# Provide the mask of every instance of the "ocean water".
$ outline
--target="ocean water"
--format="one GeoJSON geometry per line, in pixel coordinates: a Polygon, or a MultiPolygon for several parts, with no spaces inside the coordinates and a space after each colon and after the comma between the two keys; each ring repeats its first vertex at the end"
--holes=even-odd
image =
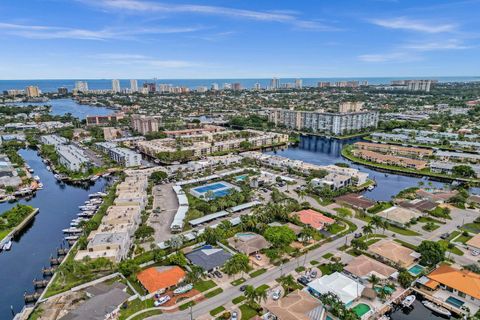
{"type": "MultiPolygon", "coordinates": [[[[38,86],[44,92],[55,92],[60,87],[65,87],[71,90],[74,88],[75,82],[80,80],[88,82],[89,89],[97,90],[106,89],[112,89],[112,84],[111,79],[65,79],[45,80],[39,79],[37,80],[0,80],[0,92],[10,89],[23,89],[27,86],[32,85],[38,86]]],[[[170,84],[174,86],[185,86],[193,89],[199,86],[205,86],[210,87],[212,83],[217,83],[221,88],[224,83],[241,83],[243,88],[252,88],[257,81],[263,87],[270,85],[270,79],[260,78],[253,78],[249,79],[155,79],[137,79],[139,88],[145,82],[155,82],[158,84],[170,84]]],[[[455,77],[367,77],[337,78],[302,78],[304,86],[316,86],[317,82],[324,81],[330,82],[356,80],[361,81],[367,80],[369,84],[388,84],[391,80],[406,79],[423,79],[427,78],[436,79],[440,82],[463,82],[480,81],[480,76],[464,77],[455,77]]],[[[129,88],[130,84],[128,79],[121,79],[120,84],[122,88],[129,88]]],[[[280,78],[280,83],[293,83],[295,78],[280,78]]]]}

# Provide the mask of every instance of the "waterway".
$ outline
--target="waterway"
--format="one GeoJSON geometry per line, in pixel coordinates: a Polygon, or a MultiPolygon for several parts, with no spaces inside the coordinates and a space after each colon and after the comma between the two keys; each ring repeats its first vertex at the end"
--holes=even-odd
{"type": "Polygon", "coordinates": [[[376,201],[388,201],[399,192],[405,188],[419,186],[419,183],[429,187],[444,187],[444,183],[419,177],[414,177],[396,174],[380,172],[361,165],[355,164],[341,156],[341,150],[346,145],[355,143],[362,140],[361,138],[343,139],[344,140],[314,136],[302,136],[300,142],[297,146],[290,146],[289,148],[268,153],[275,154],[292,159],[299,160],[319,165],[328,165],[341,162],[349,164],[351,168],[355,168],[360,170],[369,174],[369,178],[376,181],[377,187],[370,191],[365,191],[365,196],[376,201]]]}
{"type": "Polygon", "coordinates": [[[82,104],[77,103],[74,99],[52,99],[45,102],[32,102],[10,103],[11,105],[24,106],[32,105],[36,106],[51,105],[51,115],[64,115],[69,113],[73,116],[82,120],[86,118],[86,116],[105,115],[112,114],[113,110],[108,108],[82,104]]]}
{"type": "MultiPolygon", "coordinates": [[[[10,306],[13,306],[15,312],[19,312],[24,305],[23,294],[26,289],[29,293],[33,291],[32,281],[35,277],[39,280],[42,276],[41,269],[45,266],[49,266],[49,258],[63,242],[63,234],[61,230],[68,227],[70,222],[79,211],[78,206],[82,205],[88,198],[88,194],[104,190],[108,181],[104,179],[98,179],[95,184],[88,187],[84,187],[65,185],[60,185],[50,171],[46,170],[46,167],[34,150],[19,150],[21,155],[34,170],[34,174],[39,176],[44,186],[31,200],[21,200],[20,203],[27,204],[40,209],[38,214],[25,230],[14,239],[11,251],[0,252],[0,319],[12,319],[10,306]]],[[[0,212],[7,210],[16,204],[15,203],[0,203],[0,212]]]]}
{"type": "MultiPolygon", "coordinates": [[[[412,304],[413,308],[406,310],[399,309],[391,314],[390,315],[391,320],[432,320],[449,319],[439,315],[424,307],[422,303],[418,299],[412,304]]],[[[451,319],[456,319],[452,317],[451,319]]]]}

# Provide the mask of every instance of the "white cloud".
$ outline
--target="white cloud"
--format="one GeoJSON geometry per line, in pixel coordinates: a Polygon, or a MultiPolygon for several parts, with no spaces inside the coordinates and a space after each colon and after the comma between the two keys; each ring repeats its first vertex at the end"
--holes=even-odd
{"type": "Polygon", "coordinates": [[[405,52],[389,52],[391,53],[371,54],[366,54],[358,56],[359,61],[370,62],[378,63],[381,62],[404,62],[417,60],[420,58],[419,57],[411,53],[405,52]]]}
{"type": "Polygon", "coordinates": [[[424,42],[410,43],[404,46],[404,48],[409,49],[420,51],[426,51],[449,50],[462,50],[471,48],[470,46],[466,46],[461,42],[457,40],[449,40],[445,41],[424,42]]]}
{"type": "Polygon", "coordinates": [[[288,11],[258,11],[232,8],[217,6],[202,5],[182,4],[170,4],[157,2],[137,0],[77,0],[90,5],[97,6],[108,9],[112,9],[124,11],[150,13],[154,12],[169,13],[188,13],[197,14],[216,15],[231,18],[240,18],[252,20],[283,23],[290,24],[297,28],[320,31],[333,31],[338,29],[316,21],[306,20],[299,18],[296,12],[288,11]]]}
{"type": "Polygon", "coordinates": [[[134,65],[146,67],[148,66],[160,68],[184,68],[201,66],[201,64],[195,62],[180,60],[164,60],[140,54],[120,53],[102,53],[89,56],[87,58],[91,59],[100,60],[104,64],[134,65]]]}
{"type": "Polygon", "coordinates": [[[396,18],[384,19],[373,19],[369,21],[376,25],[387,28],[392,29],[396,29],[412,31],[427,33],[443,33],[455,31],[457,27],[455,24],[443,23],[435,23],[424,21],[411,19],[406,17],[394,17],[396,18]]]}
{"type": "Polygon", "coordinates": [[[145,34],[158,34],[181,33],[185,33],[197,31],[201,29],[200,27],[175,27],[153,28],[132,28],[126,29],[110,28],[106,28],[98,30],[93,30],[72,28],[51,26],[14,24],[10,23],[4,23],[0,22],[0,33],[8,34],[33,39],[68,39],[91,40],[125,39],[132,38],[136,35],[145,34]]]}

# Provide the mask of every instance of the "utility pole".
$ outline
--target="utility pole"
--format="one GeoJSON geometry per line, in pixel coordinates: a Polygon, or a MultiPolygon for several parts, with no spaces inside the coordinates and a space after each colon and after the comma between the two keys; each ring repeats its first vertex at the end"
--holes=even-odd
{"type": "Polygon", "coordinates": [[[193,320],[193,311],[192,308],[193,310],[193,306],[191,303],[190,308],[190,320],[193,320]]]}

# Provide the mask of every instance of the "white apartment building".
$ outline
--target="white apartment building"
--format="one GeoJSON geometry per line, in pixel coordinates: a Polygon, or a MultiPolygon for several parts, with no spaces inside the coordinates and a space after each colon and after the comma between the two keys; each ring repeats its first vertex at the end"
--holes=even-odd
{"type": "Polygon", "coordinates": [[[101,142],[95,144],[98,149],[102,152],[108,154],[111,159],[120,164],[126,167],[135,167],[141,165],[142,158],[141,154],[138,153],[126,148],[117,147],[116,143],[108,142],[101,142]]]}
{"type": "Polygon", "coordinates": [[[161,118],[157,116],[136,115],[132,115],[131,118],[131,125],[134,130],[144,135],[151,132],[158,132],[161,125],[161,118]]]}
{"type": "Polygon", "coordinates": [[[90,164],[90,161],[83,151],[83,150],[73,145],[57,145],[55,148],[59,156],[59,162],[66,167],[69,171],[78,171],[85,172],[90,164]]]}
{"type": "Polygon", "coordinates": [[[65,138],[61,137],[57,135],[42,135],[40,139],[42,144],[57,146],[58,145],[62,145],[68,143],[68,140],[65,138]]]}
{"type": "Polygon", "coordinates": [[[138,92],[138,84],[137,80],[133,79],[131,79],[130,82],[130,88],[131,92],[138,92]]]}
{"type": "Polygon", "coordinates": [[[268,109],[268,115],[269,121],[275,123],[275,125],[283,125],[288,128],[303,131],[310,130],[314,132],[329,134],[341,135],[346,133],[359,131],[368,128],[376,128],[378,125],[379,115],[379,111],[365,111],[355,112],[333,113],[310,111],[299,111],[284,109],[268,109]]]}
{"type": "Polygon", "coordinates": [[[112,82],[112,92],[115,93],[119,93],[121,89],[120,86],[120,81],[117,79],[113,79],[112,82]]]}

